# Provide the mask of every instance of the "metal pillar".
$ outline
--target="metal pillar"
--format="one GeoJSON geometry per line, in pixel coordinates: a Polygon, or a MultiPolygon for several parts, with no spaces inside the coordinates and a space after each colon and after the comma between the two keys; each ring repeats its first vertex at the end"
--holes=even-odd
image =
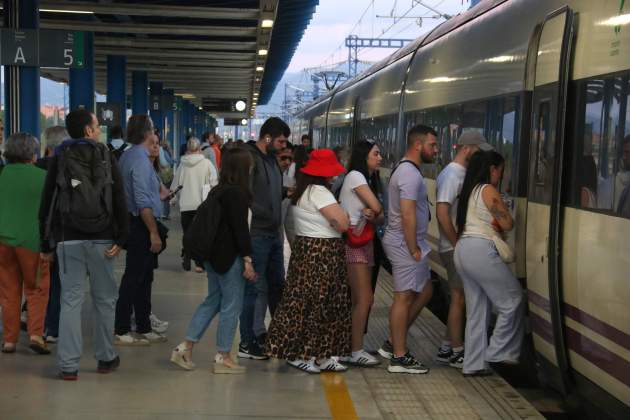
{"type": "Polygon", "coordinates": [[[83,37],[85,56],[85,60],[84,67],[80,69],[71,68],[69,71],[69,90],[70,110],[74,110],[79,108],[83,108],[94,113],[95,100],[94,49],[94,36],[93,32],[84,32],[83,37]]]}
{"type": "Polygon", "coordinates": [[[148,73],[145,71],[133,71],[132,76],[132,114],[148,114],[148,73]]]}
{"type": "Polygon", "coordinates": [[[125,131],[126,125],[126,57],[119,55],[107,55],[107,102],[118,104],[121,109],[121,128],[125,131]]]}
{"type": "MultiPolygon", "coordinates": [[[[40,134],[40,67],[5,66],[4,70],[5,78],[5,97],[4,130],[5,137],[16,132],[29,132],[38,138],[40,134]]],[[[37,29],[39,25],[38,0],[3,0],[4,27],[18,29],[37,29]]]]}
{"type": "MultiPolygon", "coordinates": [[[[163,133],[163,137],[168,143],[173,149],[175,145],[175,133],[174,129],[175,121],[175,115],[173,107],[163,109],[164,120],[165,122],[165,129],[163,133]]],[[[174,89],[165,89],[162,94],[166,97],[174,97],[174,89]]],[[[166,102],[171,103],[171,100],[166,102]]]]}
{"type": "MultiPolygon", "coordinates": [[[[159,130],[162,135],[164,126],[163,118],[163,114],[161,109],[156,110],[154,109],[150,109],[149,112],[155,128],[159,130]]],[[[163,87],[163,83],[159,82],[149,82],[150,90],[150,96],[158,95],[162,96],[163,87]]]]}

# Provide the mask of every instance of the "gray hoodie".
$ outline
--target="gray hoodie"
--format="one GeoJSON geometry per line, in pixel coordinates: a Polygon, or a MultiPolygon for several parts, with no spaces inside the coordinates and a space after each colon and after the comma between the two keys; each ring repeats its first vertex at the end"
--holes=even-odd
{"type": "Polygon", "coordinates": [[[252,174],[251,181],[253,200],[251,208],[252,212],[251,235],[269,235],[278,233],[281,225],[282,180],[282,174],[274,155],[270,153],[266,155],[261,152],[255,144],[251,144],[250,151],[254,160],[254,169],[252,174]]]}

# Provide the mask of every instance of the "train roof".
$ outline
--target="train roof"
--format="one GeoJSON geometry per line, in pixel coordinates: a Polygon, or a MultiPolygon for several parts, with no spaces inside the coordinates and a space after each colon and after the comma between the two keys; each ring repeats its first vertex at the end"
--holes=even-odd
{"type": "Polygon", "coordinates": [[[436,40],[471,21],[508,0],[486,0],[479,3],[475,6],[457,15],[442,23],[427,33],[422,35],[412,42],[396,51],[389,56],[381,60],[370,67],[366,71],[347,81],[317,99],[298,112],[298,115],[316,106],[322,102],[328,99],[336,93],[352,86],[382,69],[395,62],[414,52],[421,47],[427,45],[436,40]]]}

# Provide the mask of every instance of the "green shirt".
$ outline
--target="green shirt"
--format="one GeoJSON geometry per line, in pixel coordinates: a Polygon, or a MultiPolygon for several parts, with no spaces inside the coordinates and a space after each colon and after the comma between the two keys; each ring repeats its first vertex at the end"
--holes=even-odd
{"type": "Polygon", "coordinates": [[[22,247],[39,253],[40,245],[39,222],[38,217],[42,190],[44,185],[46,175],[45,171],[31,164],[18,163],[6,165],[0,174],[0,243],[14,247],[22,247]]]}

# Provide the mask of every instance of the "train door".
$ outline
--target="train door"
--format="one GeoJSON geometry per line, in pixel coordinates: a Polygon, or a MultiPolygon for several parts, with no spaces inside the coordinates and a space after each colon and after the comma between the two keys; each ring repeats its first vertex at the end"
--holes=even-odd
{"type": "Polygon", "coordinates": [[[526,265],[530,315],[532,325],[534,344],[538,353],[544,380],[564,392],[568,381],[568,366],[563,327],[560,264],[561,213],[560,200],[563,171],[563,149],[565,141],[565,116],[567,104],[567,88],[571,59],[571,50],[574,33],[574,15],[571,9],[565,7],[547,16],[530,44],[529,67],[528,86],[533,86],[531,133],[529,151],[528,198],[526,242],[526,265]]]}

